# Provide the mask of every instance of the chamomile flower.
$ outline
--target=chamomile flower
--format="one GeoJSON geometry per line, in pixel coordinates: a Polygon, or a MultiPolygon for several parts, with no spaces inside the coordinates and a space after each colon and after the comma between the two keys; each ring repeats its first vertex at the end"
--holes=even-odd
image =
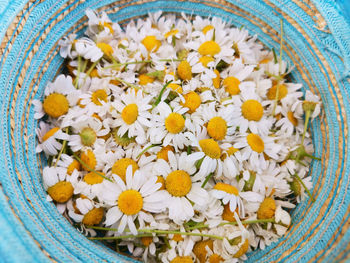
{"type": "Polygon", "coordinates": [[[99,60],[103,55],[103,51],[97,46],[95,42],[88,38],[84,37],[79,39],[75,42],[75,48],[78,55],[79,56],[81,56],[88,60],[92,61],[90,62],[95,62],[99,60]]]}
{"type": "Polygon", "coordinates": [[[149,111],[152,107],[150,104],[152,97],[144,95],[142,91],[136,91],[132,90],[127,93],[122,94],[120,100],[116,100],[112,103],[112,107],[117,111],[113,115],[115,118],[112,124],[113,126],[118,128],[118,135],[122,136],[126,134],[129,138],[132,137],[136,137],[136,141],[141,144],[144,144],[146,140],[146,136],[145,129],[152,126],[152,122],[150,121],[151,115],[149,111]]]}
{"type": "Polygon", "coordinates": [[[232,140],[232,136],[235,131],[236,127],[234,125],[234,120],[235,116],[233,112],[233,105],[224,106],[220,106],[216,107],[215,103],[209,103],[202,107],[201,107],[197,114],[202,115],[203,121],[206,125],[207,133],[209,137],[217,141],[228,140],[232,140]]]}
{"type": "Polygon", "coordinates": [[[37,145],[36,150],[37,153],[44,151],[46,155],[56,155],[61,148],[62,148],[62,144],[57,140],[66,140],[66,141],[70,139],[70,136],[62,131],[59,127],[53,127],[49,125],[42,121],[39,124],[40,127],[36,129],[36,132],[40,143],[37,145]]]}
{"type": "Polygon", "coordinates": [[[64,115],[68,112],[70,106],[74,106],[77,100],[76,98],[79,93],[74,87],[72,83],[72,80],[71,76],[66,76],[62,74],[56,78],[55,82],[50,82],[47,86],[44,93],[45,97],[43,103],[37,100],[32,101],[35,108],[35,118],[39,119],[46,114],[53,118],[57,118],[64,115]]]}
{"type": "Polygon", "coordinates": [[[248,160],[252,167],[266,167],[266,161],[264,155],[264,153],[275,160],[279,160],[279,152],[281,148],[281,145],[275,143],[273,137],[260,135],[252,133],[241,134],[237,141],[233,146],[241,151],[241,160],[238,161],[243,161],[248,160]]]}
{"type": "Polygon", "coordinates": [[[74,189],[73,185],[77,182],[79,175],[78,171],[74,171],[71,175],[68,175],[64,169],[57,167],[45,167],[43,170],[43,182],[45,190],[48,192],[47,199],[49,201],[54,201],[57,203],[57,207],[60,213],[64,212],[66,208],[66,202],[70,200],[73,195],[74,189]]]}
{"type": "Polygon", "coordinates": [[[154,168],[155,173],[163,176],[165,180],[165,187],[168,197],[168,201],[169,218],[173,220],[174,222],[179,224],[190,219],[194,214],[194,209],[192,203],[201,207],[206,205],[208,198],[208,194],[206,190],[201,187],[201,181],[199,181],[192,175],[196,172],[196,168],[194,164],[186,153],[182,153],[181,155],[174,155],[170,150],[168,153],[169,163],[162,159],[158,160],[154,168]]]}
{"type": "Polygon", "coordinates": [[[145,178],[140,171],[136,171],[133,175],[132,166],[128,166],[126,173],[126,184],[119,176],[114,176],[116,187],[116,199],[115,201],[116,205],[112,207],[107,211],[105,225],[109,226],[119,221],[118,232],[122,233],[127,225],[131,233],[137,234],[137,230],[134,222],[137,217],[139,221],[145,216],[146,212],[158,213],[164,210],[167,204],[167,197],[165,191],[158,191],[162,184],[156,183],[158,177],[152,177],[145,181],[145,178]]]}
{"type": "Polygon", "coordinates": [[[76,51],[72,50],[72,48],[74,44],[74,42],[77,36],[76,34],[68,34],[70,35],[66,36],[59,40],[58,45],[59,43],[60,49],[60,56],[64,58],[70,57],[68,58],[74,59],[77,55],[76,51]]]}
{"type": "Polygon", "coordinates": [[[196,151],[188,156],[188,162],[198,161],[200,165],[199,170],[194,177],[197,180],[201,180],[205,177],[209,175],[210,173],[215,172],[217,176],[221,177],[222,171],[222,160],[220,159],[222,151],[218,143],[213,138],[208,138],[206,129],[204,127],[196,137],[193,133],[187,132],[186,137],[190,140],[191,146],[196,147],[196,151]]]}
{"type": "Polygon", "coordinates": [[[295,132],[302,134],[303,132],[303,123],[302,116],[297,114],[296,112],[291,111],[291,108],[288,108],[282,107],[281,112],[280,118],[275,124],[276,127],[279,127],[279,129],[276,133],[276,135],[289,137],[295,132]]]}
{"type": "Polygon", "coordinates": [[[86,226],[91,226],[100,224],[102,222],[104,215],[104,208],[99,206],[100,205],[96,204],[91,200],[87,198],[83,198],[79,198],[75,200],[75,205],[72,204],[72,206],[68,213],[71,218],[76,222],[78,223],[80,222],[86,226]]]}
{"type": "Polygon", "coordinates": [[[236,96],[232,98],[233,104],[233,113],[236,117],[233,122],[235,126],[239,128],[240,133],[245,133],[249,129],[251,132],[259,134],[267,135],[273,123],[273,118],[267,118],[264,112],[264,106],[262,102],[260,97],[255,92],[254,88],[248,88],[241,92],[241,96],[236,96]]]}
{"type": "Polygon", "coordinates": [[[97,137],[107,135],[110,130],[104,129],[101,121],[96,118],[89,118],[88,120],[80,122],[81,123],[76,123],[73,132],[74,134],[70,135],[68,144],[74,152],[78,151],[84,147],[94,147],[98,144],[100,145],[104,143],[104,140],[97,137]]]}
{"type": "Polygon", "coordinates": [[[173,110],[169,105],[164,102],[160,102],[155,109],[156,114],[153,115],[153,126],[148,129],[147,135],[151,143],[156,144],[163,143],[164,146],[168,145],[172,145],[177,149],[182,148],[189,143],[187,139],[184,135],[185,125],[185,119],[183,114],[187,112],[189,108],[185,108],[178,104],[173,110]]]}

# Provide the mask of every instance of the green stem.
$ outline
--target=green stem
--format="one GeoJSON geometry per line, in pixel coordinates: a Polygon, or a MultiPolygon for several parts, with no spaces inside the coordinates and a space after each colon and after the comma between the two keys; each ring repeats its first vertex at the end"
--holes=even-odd
{"type": "Polygon", "coordinates": [[[197,161],[196,166],[197,170],[200,168],[202,163],[204,159],[204,157],[202,158],[201,159],[197,161]]]}
{"type": "Polygon", "coordinates": [[[158,146],[162,145],[160,144],[153,144],[149,146],[144,149],[141,153],[136,156],[136,160],[137,159],[141,156],[147,151],[152,148],[158,146]]]}
{"type": "Polygon", "coordinates": [[[275,65],[277,63],[278,63],[277,55],[275,50],[273,47],[272,49],[274,60],[275,65]]]}
{"type": "Polygon", "coordinates": [[[98,64],[99,60],[97,60],[97,61],[93,63],[86,73],[86,74],[85,78],[90,75],[93,70],[96,66],[98,64]]]}
{"type": "Polygon", "coordinates": [[[308,125],[311,114],[311,112],[309,109],[307,112],[306,110],[305,119],[304,130],[302,136],[301,145],[305,144],[304,143],[305,136],[308,128],[308,125]]]}
{"type": "Polygon", "coordinates": [[[189,144],[187,147],[187,153],[188,155],[191,154],[192,150],[191,146],[189,144]]]}
{"type": "MultiPolygon", "coordinates": [[[[150,234],[167,235],[171,234],[175,234],[191,236],[199,236],[206,237],[223,240],[225,238],[223,237],[214,235],[198,233],[187,232],[183,232],[176,230],[162,230],[144,229],[143,229],[136,230],[140,233],[143,234],[147,233],[150,237],[151,236],[150,234]]],[[[92,226],[87,226],[90,228],[98,230],[111,231],[118,231],[118,229],[114,228],[108,228],[92,226]]],[[[128,235],[128,237],[137,237],[137,235],[128,235]]],[[[114,237],[115,238],[112,237],[112,239],[118,239],[114,237]]],[[[104,239],[108,239],[108,236],[107,238],[104,239]]]]}
{"type": "Polygon", "coordinates": [[[140,234],[134,235],[130,234],[130,235],[117,236],[107,237],[88,237],[88,239],[93,240],[115,240],[131,238],[142,237],[152,237],[152,234],[140,234]]]}
{"type": "Polygon", "coordinates": [[[161,99],[162,96],[166,88],[172,81],[171,79],[170,81],[169,81],[165,84],[160,92],[160,93],[156,100],[153,104],[152,106],[152,110],[154,108],[160,103],[161,99]]]}
{"type": "Polygon", "coordinates": [[[214,175],[214,173],[210,173],[205,179],[205,180],[201,186],[203,189],[205,186],[213,175],[214,175]]]}
{"type": "MultiPolygon", "coordinates": [[[[268,223],[276,223],[274,219],[257,219],[255,220],[251,220],[241,221],[241,222],[243,225],[248,224],[268,223]]],[[[209,228],[209,225],[207,224],[198,224],[198,225],[186,228],[189,230],[204,228],[209,228]]],[[[237,225],[239,224],[235,221],[236,222],[228,222],[220,223],[219,226],[230,225],[237,225]]],[[[277,224],[279,224],[278,222],[277,224]]]]}
{"type": "Polygon", "coordinates": [[[80,75],[81,67],[80,69],[81,60],[81,56],[78,56],[78,59],[77,72],[78,70],[77,75],[74,82],[74,86],[77,90],[78,86],[78,83],[80,75]]]}
{"type": "Polygon", "coordinates": [[[74,153],[73,154],[73,155],[78,162],[79,162],[91,172],[92,172],[111,182],[113,181],[109,178],[103,175],[90,167],[83,161],[74,153]]]}
{"type": "Polygon", "coordinates": [[[139,232],[148,233],[163,234],[167,234],[165,235],[172,234],[177,234],[181,235],[196,236],[206,237],[222,240],[225,238],[220,236],[215,235],[205,234],[200,233],[184,232],[168,230],[159,230],[145,229],[141,229],[137,231],[139,232]]]}
{"type": "Polygon", "coordinates": [[[306,186],[300,177],[296,174],[293,175],[296,177],[300,184],[302,184],[302,185],[309,196],[312,202],[316,201],[315,200],[310,191],[306,186]]]}
{"type": "MultiPolygon", "coordinates": [[[[65,139],[62,144],[62,147],[57,157],[56,161],[54,165],[54,168],[56,168],[59,160],[60,160],[61,156],[63,152],[66,147],[67,142],[65,139]]],[[[68,131],[68,126],[65,130],[66,134],[68,131]]]]}

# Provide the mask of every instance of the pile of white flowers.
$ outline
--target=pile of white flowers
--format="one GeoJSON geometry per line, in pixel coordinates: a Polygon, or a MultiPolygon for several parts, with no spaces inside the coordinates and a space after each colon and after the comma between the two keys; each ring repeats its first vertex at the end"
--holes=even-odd
{"type": "Polygon", "coordinates": [[[123,27],[111,21],[105,13],[98,15],[88,9],[88,26],[85,37],[76,39],[76,35],[71,35],[59,41],[61,56],[66,59],[66,70],[45,88],[43,102],[35,101],[35,117],[41,119],[37,133],[39,142],[37,152],[44,152],[48,158],[48,165],[43,170],[43,182],[50,201],[54,201],[59,211],[75,224],[91,239],[111,240],[119,252],[127,252],[148,262],[234,262],[246,259],[246,253],[257,248],[263,248],[285,233],[291,224],[290,210],[298,202],[309,195],[312,184],[308,172],[313,150],[312,141],[307,130],[309,122],[320,113],[320,99],[307,90],[304,97],[300,84],[290,82],[287,77],[291,68],[273,52],[263,48],[246,30],[232,27],[218,18],[186,17],[177,18],[172,14],[163,15],[159,12],[129,23],[123,27]]]}

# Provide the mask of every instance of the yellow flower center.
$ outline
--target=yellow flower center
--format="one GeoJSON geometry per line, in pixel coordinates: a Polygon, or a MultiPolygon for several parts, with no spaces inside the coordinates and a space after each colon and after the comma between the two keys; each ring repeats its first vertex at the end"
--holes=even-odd
{"type": "Polygon", "coordinates": [[[211,25],[208,25],[206,26],[202,29],[203,34],[204,33],[205,34],[212,29],[213,29],[215,28],[211,25]]]}
{"type": "Polygon", "coordinates": [[[275,200],[273,198],[269,197],[268,197],[263,200],[263,201],[260,205],[260,206],[257,212],[257,218],[260,219],[270,219],[274,217],[276,208],[275,200]]]}
{"type": "Polygon", "coordinates": [[[249,242],[248,239],[245,239],[245,240],[239,249],[233,257],[235,258],[239,258],[245,254],[248,250],[249,246],[249,242]]]}
{"type": "MultiPolygon", "coordinates": [[[[94,172],[89,172],[91,173],[86,174],[83,179],[86,183],[91,185],[96,184],[102,183],[103,179],[103,177],[94,172]]],[[[105,175],[104,173],[100,172],[99,172],[100,174],[105,175]]]]}
{"type": "Polygon", "coordinates": [[[298,124],[298,119],[296,119],[292,111],[290,111],[287,113],[287,117],[290,122],[295,126],[299,125],[298,124]]]}
{"type": "Polygon", "coordinates": [[[162,148],[157,154],[157,159],[162,159],[166,161],[167,163],[168,161],[168,152],[170,151],[174,152],[174,147],[169,145],[168,145],[164,147],[162,147],[162,148]]]}
{"type": "Polygon", "coordinates": [[[200,97],[196,92],[192,91],[184,95],[185,102],[180,102],[180,103],[183,107],[187,107],[189,109],[188,113],[192,113],[196,111],[196,109],[200,106],[201,102],[201,98],[200,97]]]}
{"type": "Polygon", "coordinates": [[[52,93],[45,98],[43,104],[43,108],[45,112],[46,113],[50,116],[54,118],[57,118],[67,113],[69,109],[69,103],[67,99],[64,95],[57,93],[52,93]]]}
{"type": "Polygon", "coordinates": [[[262,153],[264,150],[264,143],[260,136],[256,134],[250,133],[252,134],[247,135],[247,141],[252,150],[258,153],[262,153]]]}
{"type": "Polygon", "coordinates": [[[61,181],[48,188],[47,192],[51,197],[53,200],[59,203],[64,203],[66,202],[72,197],[74,188],[70,182],[62,181],[61,181]]]}
{"type": "Polygon", "coordinates": [[[213,159],[219,159],[221,155],[221,150],[217,142],[212,139],[203,139],[199,141],[199,144],[201,148],[205,155],[206,155],[213,159]]]}
{"type": "Polygon", "coordinates": [[[153,237],[141,237],[141,243],[146,247],[148,247],[153,241],[153,237]]]}
{"type": "Polygon", "coordinates": [[[150,35],[152,36],[146,36],[141,42],[146,48],[149,52],[156,52],[159,48],[161,45],[161,41],[156,38],[157,37],[150,35]]]}
{"type": "Polygon", "coordinates": [[[223,81],[223,85],[225,89],[225,91],[229,93],[231,96],[236,95],[240,93],[240,87],[239,89],[240,81],[240,80],[232,76],[228,76],[230,77],[226,77],[223,81]]]}
{"type": "Polygon", "coordinates": [[[108,44],[101,42],[99,43],[97,43],[97,47],[100,48],[103,53],[107,56],[111,57],[113,53],[114,52],[112,47],[108,44]]]}
{"type": "Polygon", "coordinates": [[[216,75],[216,76],[213,80],[212,78],[213,84],[213,86],[217,89],[221,88],[220,87],[221,78],[220,77],[220,72],[216,69],[215,68],[214,72],[216,75]]]}
{"type": "Polygon", "coordinates": [[[103,89],[99,89],[92,93],[91,97],[91,101],[96,105],[100,106],[103,104],[99,101],[102,101],[107,102],[107,98],[108,96],[105,90],[103,89]]]}
{"type": "Polygon", "coordinates": [[[214,58],[210,56],[203,56],[199,58],[199,60],[205,68],[206,66],[207,68],[208,63],[214,61],[214,58]]]}
{"type": "Polygon", "coordinates": [[[220,255],[213,253],[215,254],[212,254],[209,258],[209,263],[219,263],[224,261],[224,260],[220,255]]]}
{"type": "Polygon", "coordinates": [[[83,224],[87,226],[99,225],[103,218],[104,212],[103,208],[93,208],[86,214],[85,215],[82,221],[83,224]]]}
{"type": "Polygon", "coordinates": [[[117,160],[114,164],[112,168],[112,173],[116,174],[117,175],[125,182],[126,180],[126,171],[129,166],[132,165],[132,169],[133,173],[139,168],[138,164],[133,160],[129,158],[124,158],[117,160]]]}
{"type": "Polygon", "coordinates": [[[93,129],[89,127],[86,127],[82,129],[79,135],[80,135],[81,143],[86,146],[91,146],[95,143],[96,139],[97,138],[96,133],[93,129]]]}
{"type": "Polygon", "coordinates": [[[111,34],[113,35],[114,33],[114,31],[111,24],[107,22],[104,22],[103,25],[100,21],[99,24],[99,26],[106,27],[109,29],[111,34]]]}
{"type": "Polygon", "coordinates": [[[137,119],[138,115],[138,106],[135,104],[130,104],[126,106],[125,106],[123,110],[122,111],[121,116],[124,122],[129,125],[133,124],[137,119]]]}
{"type": "Polygon", "coordinates": [[[90,77],[94,78],[92,77],[98,77],[96,78],[100,77],[97,69],[93,69],[90,74],[90,77]]]}
{"type": "Polygon", "coordinates": [[[178,197],[182,197],[187,195],[190,191],[192,187],[192,182],[189,174],[186,172],[182,170],[177,170],[172,172],[167,176],[165,184],[166,186],[166,190],[172,195],[178,197]]]}
{"type": "Polygon", "coordinates": [[[182,131],[185,125],[185,120],[181,114],[177,113],[171,113],[165,120],[165,126],[167,130],[171,133],[176,134],[182,131]]]}
{"type": "Polygon", "coordinates": [[[183,93],[183,90],[181,86],[177,84],[173,83],[170,83],[168,86],[168,88],[171,88],[172,90],[181,94],[183,93]]]}
{"type": "Polygon", "coordinates": [[[174,234],[172,240],[176,241],[174,242],[179,242],[184,240],[182,236],[179,234],[174,234]]]}
{"type": "Polygon", "coordinates": [[[174,258],[170,263],[193,263],[193,261],[191,257],[189,256],[178,256],[174,258]]]}
{"type": "Polygon", "coordinates": [[[207,252],[206,248],[207,246],[211,249],[209,250],[213,250],[213,240],[206,240],[204,241],[200,241],[195,244],[192,251],[194,251],[193,252],[199,261],[201,263],[205,263],[206,261],[207,252]]]}
{"type": "Polygon", "coordinates": [[[143,206],[143,200],[142,196],[138,191],[134,190],[126,190],[119,195],[118,202],[118,206],[122,213],[126,214],[127,215],[134,215],[141,211],[141,210],[143,206]]]}
{"type": "MultiPolygon", "coordinates": [[[[224,205],[224,209],[222,215],[222,219],[230,222],[235,222],[236,220],[234,216],[234,212],[231,211],[229,204],[225,204],[227,205],[224,205]]],[[[238,208],[236,208],[236,212],[238,215],[238,208]]]]}
{"type": "Polygon", "coordinates": [[[80,171],[81,167],[79,162],[77,160],[73,160],[71,164],[67,167],[67,174],[70,175],[72,174],[74,170],[80,171]]]}
{"type": "Polygon", "coordinates": [[[161,183],[162,186],[158,189],[160,190],[165,190],[166,189],[165,186],[165,181],[164,177],[160,176],[157,176],[157,180],[156,183],[161,183]]]}
{"type": "Polygon", "coordinates": [[[244,118],[250,121],[258,121],[262,118],[263,114],[263,107],[261,104],[261,103],[256,100],[248,100],[244,102],[241,107],[242,114],[244,118]]]}
{"type": "Polygon", "coordinates": [[[237,152],[238,150],[238,149],[233,147],[229,147],[226,152],[227,152],[228,156],[230,156],[237,152]]]}
{"type": "Polygon", "coordinates": [[[42,141],[44,142],[45,141],[55,134],[59,129],[58,127],[55,127],[51,129],[42,137],[42,141]]]}
{"type": "Polygon", "coordinates": [[[188,61],[184,60],[180,62],[177,69],[177,73],[180,78],[180,79],[185,80],[191,80],[192,78],[192,69],[188,61]]]}
{"type": "Polygon", "coordinates": [[[217,183],[214,187],[214,189],[226,192],[227,193],[232,194],[238,196],[239,193],[237,188],[231,185],[224,183],[221,182],[217,183]]]}
{"type": "Polygon", "coordinates": [[[278,95],[277,100],[280,100],[284,98],[288,94],[288,90],[286,86],[282,84],[277,84],[279,85],[275,85],[268,90],[267,95],[268,99],[271,100],[275,100],[277,95],[277,91],[278,91],[278,95]]]}
{"type": "Polygon", "coordinates": [[[260,64],[266,64],[271,61],[271,58],[266,58],[262,59],[259,63],[260,64]]]}
{"type": "Polygon", "coordinates": [[[154,82],[155,78],[152,77],[147,75],[148,74],[140,74],[139,77],[139,84],[142,85],[147,85],[148,83],[152,83],[154,82]]]}
{"type": "Polygon", "coordinates": [[[117,86],[121,84],[118,80],[114,79],[113,79],[108,82],[111,84],[117,86]]]}
{"type": "Polygon", "coordinates": [[[208,55],[213,56],[219,53],[221,50],[220,46],[214,41],[206,41],[199,47],[198,52],[203,56],[204,56],[208,55]]]}
{"type": "Polygon", "coordinates": [[[97,163],[96,158],[93,152],[89,149],[85,152],[82,152],[80,158],[84,164],[82,164],[84,170],[91,171],[89,170],[94,169],[97,163]]]}
{"type": "Polygon", "coordinates": [[[167,38],[171,36],[177,35],[176,34],[180,31],[177,29],[173,29],[171,30],[166,33],[165,33],[164,37],[167,38]]]}
{"type": "Polygon", "coordinates": [[[226,151],[226,152],[222,154],[221,159],[221,160],[225,160],[228,156],[231,156],[238,151],[240,150],[233,147],[229,147],[226,151]]]}
{"type": "Polygon", "coordinates": [[[225,138],[227,131],[227,124],[225,120],[223,118],[219,117],[212,117],[214,118],[210,119],[207,125],[207,131],[210,137],[211,137],[216,140],[222,140],[225,138]]]}

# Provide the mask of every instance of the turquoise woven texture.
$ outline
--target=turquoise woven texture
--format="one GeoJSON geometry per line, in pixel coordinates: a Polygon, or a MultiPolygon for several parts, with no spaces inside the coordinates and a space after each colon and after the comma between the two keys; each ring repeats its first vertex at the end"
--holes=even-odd
{"type": "Polygon", "coordinates": [[[93,1],[65,0],[0,0],[0,36],[2,40],[0,58],[0,130],[2,141],[0,148],[0,180],[1,184],[0,199],[0,262],[48,262],[52,260],[60,262],[134,262],[130,259],[119,255],[97,242],[89,241],[58,213],[54,205],[46,201],[46,193],[42,185],[41,167],[45,160],[35,154],[36,139],[34,130],[37,126],[31,101],[42,97],[45,86],[57,74],[63,61],[58,54],[57,41],[71,32],[83,33],[83,27],[86,23],[84,17],[86,8],[105,10],[114,21],[122,22],[159,10],[207,16],[218,16],[238,27],[243,26],[269,47],[279,49],[280,18],[284,19],[285,46],[283,56],[290,64],[295,65],[294,80],[303,83],[304,90],[309,89],[321,97],[324,106],[323,115],[311,124],[316,156],[322,156],[322,162],[312,162],[312,174],[315,187],[312,191],[317,200],[313,203],[308,199],[297,206],[292,215],[293,225],[284,237],[264,250],[250,252],[248,262],[320,262],[344,261],[350,257],[350,180],[349,143],[350,95],[350,26],[332,0],[303,1],[281,0],[262,1],[258,0],[214,1],[206,0],[170,1],[119,1],[97,0],[93,1]]]}

